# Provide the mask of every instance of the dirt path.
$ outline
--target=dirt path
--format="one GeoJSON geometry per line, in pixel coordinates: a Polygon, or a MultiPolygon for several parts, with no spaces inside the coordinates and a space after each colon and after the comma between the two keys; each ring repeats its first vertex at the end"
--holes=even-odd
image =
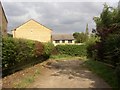
{"type": "Polygon", "coordinates": [[[47,63],[43,64],[43,67],[45,67],[40,74],[41,75],[37,77],[39,78],[36,78],[35,82],[28,86],[30,88],[110,88],[110,86],[99,77],[97,76],[87,69],[83,67],[83,61],[79,60],[70,60],[66,61],[48,61],[47,63]]]}

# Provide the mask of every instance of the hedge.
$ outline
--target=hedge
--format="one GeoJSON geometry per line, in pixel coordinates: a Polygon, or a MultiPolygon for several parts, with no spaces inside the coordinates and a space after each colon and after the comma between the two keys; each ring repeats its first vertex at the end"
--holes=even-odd
{"type": "Polygon", "coordinates": [[[85,56],[86,54],[86,46],[84,45],[57,45],[55,48],[53,44],[49,42],[50,43],[43,43],[35,41],[28,40],[22,39],[17,39],[10,37],[6,37],[8,38],[3,38],[2,41],[2,68],[4,72],[3,73],[3,74],[7,73],[7,75],[10,71],[10,73],[20,69],[24,69],[21,67],[27,66],[28,64],[28,66],[37,62],[42,62],[43,60],[47,60],[52,53],[52,52],[56,52],[55,51],[59,54],[64,54],[74,56],[85,56]]]}
{"type": "Polygon", "coordinates": [[[45,51],[44,46],[41,42],[34,41],[22,39],[14,39],[10,37],[6,37],[8,38],[3,38],[2,41],[2,67],[3,71],[6,70],[8,71],[3,72],[3,74],[7,73],[7,74],[13,70],[13,71],[25,66],[26,66],[32,63],[39,62],[40,62],[47,59],[44,54],[45,51]]]}
{"type": "Polygon", "coordinates": [[[57,45],[55,48],[59,54],[64,54],[74,56],[86,56],[86,45],[57,45]]]}
{"type": "Polygon", "coordinates": [[[54,48],[54,44],[53,44],[49,42],[48,43],[44,43],[44,56],[49,58],[50,54],[51,55],[54,48]]]}

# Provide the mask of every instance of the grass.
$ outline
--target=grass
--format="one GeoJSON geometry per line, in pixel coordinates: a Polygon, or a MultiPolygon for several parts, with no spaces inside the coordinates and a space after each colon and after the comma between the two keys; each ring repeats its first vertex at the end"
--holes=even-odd
{"type": "Polygon", "coordinates": [[[60,55],[52,55],[51,54],[50,59],[61,60],[77,60],[75,59],[80,60],[86,60],[86,57],[84,55],[83,57],[73,56],[62,54],[58,54],[60,55]]]}
{"type": "Polygon", "coordinates": [[[15,83],[14,86],[16,88],[24,88],[28,86],[29,84],[34,82],[34,76],[28,76],[24,78],[18,83],[15,83]]]}
{"type": "MultiPolygon", "coordinates": [[[[117,86],[117,81],[115,73],[115,70],[109,66],[101,62],[92,60],[87,60],[86,57],[80,57],[65,55],[53,55],[49,58],[55,60],[85,60],[85,65],[84,63],[85,67],[86,67],[94,73],[96,74],[105,80],[112,88],[116,88],[117,86]]],[[[33,75],[29,76],[28,76],[24,78],[18,83],[15,84],[15,88],[24,88],[28,86],[30,84],[34,82],[35,76],[38,76],[36,75],[40,74],[39,70],[36,69],[33,75]]]]}
{"type": "Polygon", "coordinates": [[[40,71],[37,69],[36,69],[33,75],[27,76],[21,79],[19,82],[15,83],[14,84],[14,88],[25,88],[29,85],[34,82],[36,76],[40,74],[40,71]]]}
{"type": "Polygon", "coordinates": [[[102,78],[113,88],[117,88],[117,81],[115,73],[115,70],[113,69],[109,66],[108,66],[105,64],[104,63],[92,60],[88,60],[86,61],[85,62],[85,66],[89,67],[87,68],[89,69],[96,74],[102,78]]]}

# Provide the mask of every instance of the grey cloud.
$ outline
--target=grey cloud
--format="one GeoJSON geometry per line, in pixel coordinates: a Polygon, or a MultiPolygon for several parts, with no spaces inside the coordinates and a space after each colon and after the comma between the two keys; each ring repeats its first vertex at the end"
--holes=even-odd
{"type": "Polygon", "coordinates": [[[9,30],[10,30],[20,24],[25,22],[27,20],[32,18],[36,20],[42,24],[52,29],[53,29],[54,33],[69,33],[85,31],[86,26],[87,22],[89,25],[89,29],[95,28],[95,24],[92,17],[97,16],[101,13],[103,7],[103,3],[97,2],[63,2],[59,3],[51,2],[53,3],[37,2],[33,2],[13,3],[7,2],[5,3],[4,4],[5,10],[9,20],[9,26],[8,24],[9,30]]]}
{"type": "Polygon", "coordinates": [[[23,7],[21,3],[15,2],[17,3],[4,2],[4,5],[5,11],[8,17],[9,16],[13,16],[11,17],[23,15],[27,13],[29,11],[25,10],[27,9],[23,7]]]}
{"type": "Polygon", "coordinates": [[[40,6],[40,8],[36,8],[39,9],[36,11],[40,14],[42,14],[42,17],[50,20],[51,18],[51,20],[55,19],[59,19],[59,22],[65,24],[71,24],[81,21],[81,19],[86,18],[89,16],[97,14],[95,13],[99,11],[100,10],[93,10],[93,6],[95,8],[94,6],[90,5],[90,3],[57,3],[58,7],[56,7],[58,8],[54,7],[54,4],[51,8],[50,2],[49,4],[43,6],[42,10],[40,6]],[[90,7],[92,7],[92,11],[91,9],[90,7]]]}

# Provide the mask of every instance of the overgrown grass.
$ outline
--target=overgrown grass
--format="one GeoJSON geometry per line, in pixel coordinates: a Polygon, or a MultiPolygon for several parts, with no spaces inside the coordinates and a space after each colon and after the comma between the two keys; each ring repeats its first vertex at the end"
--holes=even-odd
{"type": "Polygon", "coordinates": [[[85,62],[85,66],[89,67],[87,68],[89,69],[96,74],[102,78],[113,88],[117,88],[117,81],[114,69],[113,69],[109,66],[101,62],[96,61],[92,60],[88,60],[85,62]]]}
{"type": "Polygon", "coordinates": [[[75,59],[80,60],[86,60],[86,57],[84,57],[72,56],[64,54],[59,54],[57,55],[52,55],[51,54],[50,59],[61,60],[77,60],[75,59]]]}

